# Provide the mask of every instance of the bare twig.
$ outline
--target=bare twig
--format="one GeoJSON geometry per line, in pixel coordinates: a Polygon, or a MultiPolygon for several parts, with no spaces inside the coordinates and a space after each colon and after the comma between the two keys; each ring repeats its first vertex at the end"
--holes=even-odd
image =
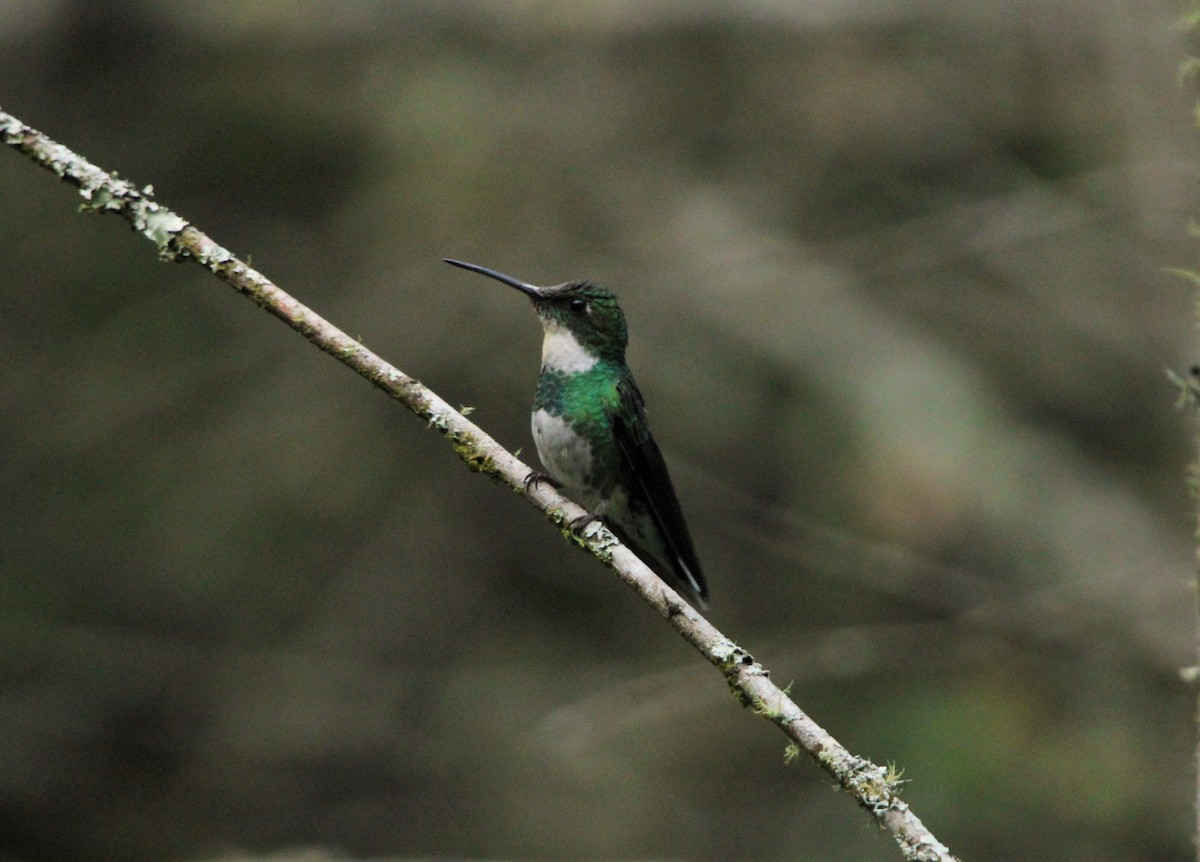
{"type": "Polygon", "coordinates": [[[0,128],[5,142],[79,189],[86,210],[120,215],[155,244],[162,259],[173,261],[193,260],[403,404],[442,433],[471,469],[487,474],[525,496],[571,539],[611,568],[725,676],[737,699],[782,729],[792,741],[788,751],[803,749],[895,837],[905,859],[947,862],[955,857],[929,832],[898,794],[899,778],[892,770],[851,754],[770,681],[767,669],[690,607],[603,526],[595,522],[580,536],[570,530],[570,522],[586,513],[544,483],[524,484],[532,470],[433,392],[389,364],[293,298],[177,214],[154,202],[151,186],[140,189],[101,170],[0,109],[0,128]]]}

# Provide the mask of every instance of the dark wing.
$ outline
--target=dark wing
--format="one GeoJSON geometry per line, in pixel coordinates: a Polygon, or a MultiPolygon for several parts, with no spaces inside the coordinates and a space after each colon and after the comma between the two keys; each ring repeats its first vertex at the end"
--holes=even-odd
{"type": "Polygon", "coordinates": [[[649,511],[667,546],[674,575],[687,590],[703,604],[708,595],[706,585],[685,520],[660,450],[650,434],[644,411],[643,399],[633,380],[627,377],[616,385],[621,404],[613,423],[615,438],[626,468],[635,489],[640,489],[649,511]]]}

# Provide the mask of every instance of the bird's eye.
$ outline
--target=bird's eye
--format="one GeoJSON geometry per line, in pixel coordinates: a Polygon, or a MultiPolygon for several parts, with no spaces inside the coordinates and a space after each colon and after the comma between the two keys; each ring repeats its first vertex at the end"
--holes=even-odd
{"type": "Polygon", "coordinates": [[[569,304],[570,310],[577,313],[581,313],[588,310],[588,302],[582,299],[577,298],[571,300],[569,304]]]}

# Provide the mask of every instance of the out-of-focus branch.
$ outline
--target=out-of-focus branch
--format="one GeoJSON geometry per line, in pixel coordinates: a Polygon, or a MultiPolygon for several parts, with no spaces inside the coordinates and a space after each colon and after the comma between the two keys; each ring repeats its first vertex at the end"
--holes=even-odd
{"type": "MultiPolygon", "coordinates": [[[[1194,733],[1196,781],[1193,788],[1194,818],[1194,839],[1196,858],[1200,861],[1200,456],[1189,465],[1187,480],[1190,492],[1196,505],[1197,528],[1194,535],[1196,568],[1195,595],[1196,633],[1195,646],[1195,664],[1183,670],[1181,675],[1195,687],[1196,708],[1194,733]]],[[[1190,409],[1194,423],[1194,442],[1200,449],[1200,366],[1193,366],[1185,377],[1168,369],[1168,376],[1179,389],[1178,407],[1190,409]]],[[[1183,13],[1176,25],[1183,31],[1195,35],[1200,29],[1200,2],[1192,1],[1189,9],[1183,13]]],[[[1179,85],[1195,82],[1200,74],[1200,57],[1188,56],[1178,65],[1179,85]]],[[[1196,288],[1200,288],[1200,274],[1193,270],[1173,268],[1168,271],[1187,280],[1196,288]]],[[[1200,102],[1194,111],[1195,118],[1200,122],[1200,102]]],[[[1196,311],[1200,315],[1200,304],[1196,311]]]]}
{"type": "Polygon", "coordinates": [[[177,214],[156,203],[150,186],[141,189],[98,168],[0,109],[0,130],[6,143],[77,188],[84,199],[84,210],[119,215],[154,243],[162,260],[193,260],[413,411],[444,435],[469,467],[508,485],[538,508],[568,537],[610,567],[725,676],[737,699],[782,729],[792,741],[788,751],[803,749],[895,837],[905,859],[947,862],[955,857],[929,832],[898,794],[899,779],[891,770],[850,753],[796,705],[786,693],[769,680],[768,670],[701,616],[601,525],[593,522],[580,536],[571,532],[570,523],[586,512],[542,482],[525,484],[532,470],[433,392],[388,363],[293,298],[177,214]]]}
{"type": "MultiPolygon", "coordinates": [[[[1196,763],[1197,775],[1194,789],[1195,819],[1194,823],[1197,854],[1200,859],[1200,456],[1188,468],[1188,480],[1189,490],[1196,504],[1197,525],[1195,534],[1197,543],[1194,552],[1196,564],[1196,580],[1194,584],[1196,609],[1195,664],[1182,669],[1181,676],[1196,687],[1196,763]]],[[[1189,409],[1195,422],[1194,442],[1200,449],[1200,366],[1193,366],[1186,376],[1167,369],[1168,378],[1177,386],[1179,393],[1178,407],[1189,409]]],[[[1200,288],[1200,273],[1184,270],[1173,270],[1174,274],[1184,277],[1200,288]]]]}

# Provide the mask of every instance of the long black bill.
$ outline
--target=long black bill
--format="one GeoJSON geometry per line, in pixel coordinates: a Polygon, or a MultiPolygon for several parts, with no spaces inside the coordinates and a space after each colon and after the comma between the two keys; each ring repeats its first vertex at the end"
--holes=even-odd
{"type": "Polygon", "coordinates": [[[492,269],[478,265],[454,259],[442,259],[448,264],[487,276],[519,290],[531,297],[541,297],[541,292],[539,288],[492,269]]]}

